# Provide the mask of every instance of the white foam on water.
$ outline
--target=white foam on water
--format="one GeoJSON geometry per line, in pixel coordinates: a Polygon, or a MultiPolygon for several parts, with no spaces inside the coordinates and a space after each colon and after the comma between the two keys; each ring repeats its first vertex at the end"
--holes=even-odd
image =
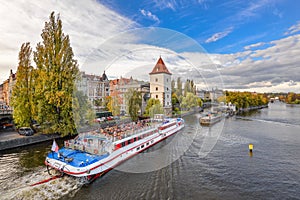
{"type": "Polygon", "coordinates": [[[74,196],[78,190],[82,187],[83,183],[77,178],[68,176],[64,176],[60,178],[55,179],[45,183],[34,186],[29,186],[31,185],[49,178],[51,177],[47,172],[44,167],[40,167],[35,170],[17,178],[16,179],[7,181],[0,190],[1,195],[0,199],[6,200],[15,199],[20,199],[24,200],[28,199],[58,199],[64,196],[74,196]]]}

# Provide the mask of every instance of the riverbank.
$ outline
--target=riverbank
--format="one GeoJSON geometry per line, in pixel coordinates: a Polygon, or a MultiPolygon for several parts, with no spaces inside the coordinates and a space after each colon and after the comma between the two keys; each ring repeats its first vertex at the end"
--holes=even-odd
{"type": "MultiPolygon", "coordinates": [[[[59,138],[61,138],[62,137],[58,134],[45,134],[39,133],[35,134],[32,136],[21,136],[16,132],[5,133],[0,133],[0,151],[29,145],[43,142],[59,138]]],[[[122,119],[124,120],[113,121],[101,123],[99,125],[92,127],[95,128],[106,128],[106,127],[115,125],[121,122],[125,123],[130,121],[127,119],[122,119]]],[[[193,114],[200,111],[200,109],[196,109],[181,114],[173,116],[174,117],[182,117],[193,114]]],[[[84,132],[89,131],[90,127],[88,128],[86,127],[81,129],[80,128],[79,132],[84,132]]]]}
{"type": "Polygon", "coordinates": [[[239,108],[237,112],[237,114],[250,111],[255,110],[266,108],[268,108],[268,104],[264,105],[258,106],[254,106],[246,108],[239,108]]]}
{"type": "Polygon", "coordinates": [[[47,141],[59,138],[62,137],[58,134],[43,134],[39,133],[32,136],[25,136],[15,137],[14,134],[19,134],[16,132],[12,132],[12,134],[7,140],[7,135],[5,139],[1,139],[1,138],[5,137],[4,134],[1,134],[0,136],[0,151],[14,148],[18,147],[25,146],[38,143],[47,141]]]}

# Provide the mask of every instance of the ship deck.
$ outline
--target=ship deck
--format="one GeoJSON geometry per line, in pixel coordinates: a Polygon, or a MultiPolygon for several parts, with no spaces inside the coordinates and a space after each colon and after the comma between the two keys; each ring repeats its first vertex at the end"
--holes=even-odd
{"type": "Polygon", "coordinates": [[[50,152],[47,157],[50,158],[58,160],[66,163],[74,167],[82,167],[87,166],[103,159],[109,156],[109,153],[102,155],[96,155],[85,152],[78,150],[71,149],[65,148],[61,148],[58,153],[52,152],[54,153],[50,152]]]}

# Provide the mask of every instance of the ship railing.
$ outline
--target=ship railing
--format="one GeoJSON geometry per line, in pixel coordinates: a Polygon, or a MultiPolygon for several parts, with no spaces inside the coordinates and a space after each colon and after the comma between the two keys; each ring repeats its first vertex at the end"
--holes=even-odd
{"type": "Polygon", "coordinates": [[[133,129],[129,131],[126,132],[121,139],[123,139],[139,133],[144,132],[151,129],[159,127],[158,126],[158,124],[154,124],[154,125],[147,126],[142,128],[137,129],[133,129]]]}
{"type": "Polygon", "coordinates": [[[88,143],[76,141],[74,140],[70,140],[63,142],[65,143],[65,147],[86,152],[93,154],[101,155],[105,154],[109,152],[110,145],[111,145],[110,143],[99,145],[88,144],[88,143]]]}

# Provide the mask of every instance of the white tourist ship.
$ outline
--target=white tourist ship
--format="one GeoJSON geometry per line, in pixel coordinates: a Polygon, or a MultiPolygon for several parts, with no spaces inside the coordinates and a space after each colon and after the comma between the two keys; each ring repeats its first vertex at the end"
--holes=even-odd
{"type": "Polygon", "coordinates": [[[84,177],[87,181],[91,181],[118,165],[122,162],[176,133],[184,127],[184,120],[181,118],[169,118],[165,119],[142,120],[142,121],[119,125],[98,131],[94,131],[85,133],[80,133],[74,140],[68,140],[63,143],[65,147],[58,150],[56,143],[53,145],[52,152],[48,153],[45,162],[49,173],[49,169],[54,169],[62,173],[77,177],[84,177]]]}

